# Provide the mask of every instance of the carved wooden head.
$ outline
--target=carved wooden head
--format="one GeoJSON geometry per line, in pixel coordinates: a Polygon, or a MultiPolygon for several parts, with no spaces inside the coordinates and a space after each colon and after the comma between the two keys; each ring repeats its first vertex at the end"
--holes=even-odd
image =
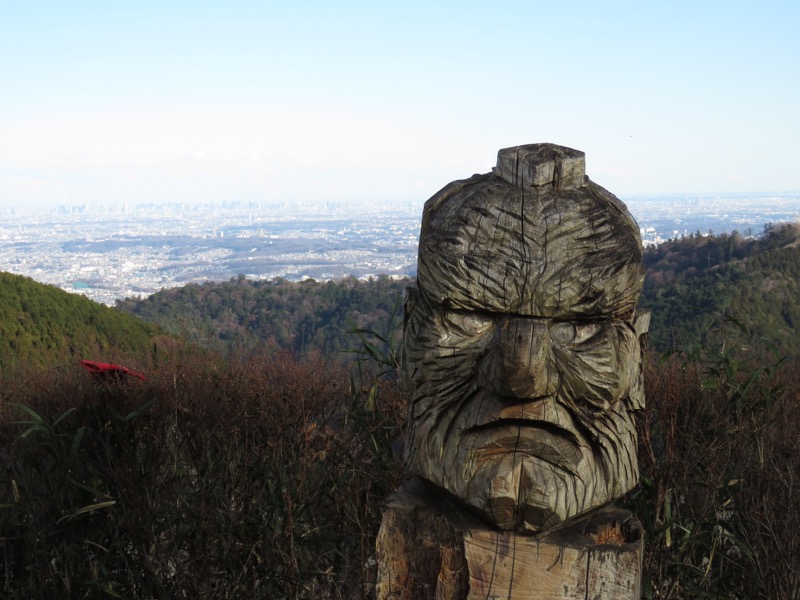
{"type": "Polygon", "coordinates": [[[500,150],[495,172],[448,184],[425,204],[420,238],[417,287],[408,290],[404,334],[406,370],[413,395],[406,458],[411,470],[456,495],[503,529],[539,532],[620,496],[637,483],[636,438],[631,412],[644,405],[640,347],[650,316],[634,312],[644,279],[639,230],[623,203],[584,176],[584,154],[547,143],[500,150]]]}

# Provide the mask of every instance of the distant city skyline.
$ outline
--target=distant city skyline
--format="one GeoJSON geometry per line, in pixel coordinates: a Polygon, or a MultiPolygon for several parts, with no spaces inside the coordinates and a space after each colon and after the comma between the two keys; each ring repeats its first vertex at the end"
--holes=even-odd
{"type": "Polygon", "coordinates": [[[553,142],[586,151],[587,175],[617,195],[792,192],[800,190],[800,118],[796,107],[800,91],[799,3],[787,0],[637,2],[629,1],[553,3],[515,0],[498,4],[464,1],[387,3],[249,0],[112,3],[89,0],[73,3],[46,1],[6,4],[0,19],[0,82],[0,207],[135,202],[310,201],[407,202],[425,200],[450,181],[492,169],[499,148],[525,143],[553,142]]]}
{"type": "MultiPolygon", "coordinates": [[[[280,204],[229,202],[206,206],[155,203],[132,206],[63,205],[53,209],[0,210],[0,270],[27,276],[108,304],[129,296],[146,296],[161,289],[193,283],[227,280],[242,274],[251,279],[283,278],[329,280],[347,276],[364,277],[381,275],[402,276],[415,274],[421,213],[421,204],[372,203],[362,210],[354,210],[345,204],[290,209],[280,204]]],[[[743,236],[760,235],[767,223],[800,223],[800,193],[777,196],[678,196],[629,199],[628,206],[640,228],[643,244],[650,245],[689,235],[738,231],[743,236]]]]}

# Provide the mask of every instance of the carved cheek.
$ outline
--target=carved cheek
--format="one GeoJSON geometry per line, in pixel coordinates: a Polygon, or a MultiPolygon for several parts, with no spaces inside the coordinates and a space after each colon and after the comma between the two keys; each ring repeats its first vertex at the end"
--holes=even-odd
{"type": "Polygon", "coordinates": [[[406,335],[406,359],[412,380],[419,386],[425,386],[430,394],[437,395],[436,387],[452,387],[456,381],[473,378],[480,355],[486,344],[486,339],[491,336],[492,324],[475,321],[468,315],[448,316],[438,311],[432,310],[412,316],[408,325],[409,329],[406,335]]]}
{"type": "Polygon", "coordinates": [[[584,407],[592,411],[605,410],[612,404],[627,394],[629,386],[629,371],[625,357],[627,348],[612,327],[588,340],[573,346],[559,346],[555,351],[562,381],[562,394],[578,408],[584,407]]]}

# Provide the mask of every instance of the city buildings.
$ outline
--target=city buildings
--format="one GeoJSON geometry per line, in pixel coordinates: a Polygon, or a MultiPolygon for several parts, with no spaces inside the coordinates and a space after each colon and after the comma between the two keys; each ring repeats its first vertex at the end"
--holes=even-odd
{"type": "MultiPolygon", "coordinates": [[[[213,205],[163,204],[78,205],[35,210],[18,207],[0,211],[0,270],[24,275],[112,306],[116,300],[133,296],[145,297],[161,289],[199,282],[225,280],[241,275],[255,279],[285,278],[326,280],[346,276],[367,277],[382,274],[401,276],[414,275],[422,203],[353,205],[340,202],[301,205],[229,201],[213,205]]],[[[641,227],[643,243],[652,244],[687,235],[738,231],[743,235],[759,235],[765,224],[799,220],[800,193],[738,196],[682,195],[623,198],[641,227]]]]}

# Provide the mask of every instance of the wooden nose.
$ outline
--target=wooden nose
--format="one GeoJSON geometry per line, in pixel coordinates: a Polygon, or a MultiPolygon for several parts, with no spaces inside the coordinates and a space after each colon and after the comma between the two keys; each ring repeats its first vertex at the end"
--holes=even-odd
{"type": "Polygon", "coordinates": [[[504,322],[500,342],[500,350],[502,355],[503,371],[507,386],[516,397],[527,398],[548,395],[553,392],[555,377],[551,367],[550,342],[547,323],[537,319],[514,318],[504,322]]]}

